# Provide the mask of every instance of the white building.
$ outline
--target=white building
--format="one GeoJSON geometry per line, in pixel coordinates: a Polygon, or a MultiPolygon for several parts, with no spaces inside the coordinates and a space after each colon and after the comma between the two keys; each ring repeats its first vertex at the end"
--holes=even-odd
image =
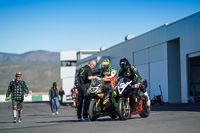
{"type": "Polygon", "coordinates": [[[79,61],[77,64],[77,70],[82,66],[88,63],[91,59],[95,59],[97,62],[97,70],[100,66],[101,61],[106,58],[110,59],[112,67],[116,68],[118,70],[120,69],[119,64],[120,59],[125,57],[137,68],[139,72],[143,79],[147,79],[149,83],[147,90],[151,98],[155,95],[160,95],[159,85],[161,85],[163,96],[165,102],[174,103],[186,103],[189,96],[194,86],[196,89],[196,91],[200,91],[200,30],[200,12],[199,12],[192,15],[172,23],[163,25],[146,33],[123,42],[79,61]]]}

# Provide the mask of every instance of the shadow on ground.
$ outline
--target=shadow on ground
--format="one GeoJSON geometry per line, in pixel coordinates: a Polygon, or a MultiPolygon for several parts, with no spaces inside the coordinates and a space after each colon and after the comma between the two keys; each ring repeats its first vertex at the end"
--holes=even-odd
{"type": "Polygon", "coordinates": [[[164,105],[155,104],[151,106],[151,111],[193,111],[193,112],[195,111],[200,112],[200,103],[173,103],[175,104],[169,103],[164,103],[164,105]]]}

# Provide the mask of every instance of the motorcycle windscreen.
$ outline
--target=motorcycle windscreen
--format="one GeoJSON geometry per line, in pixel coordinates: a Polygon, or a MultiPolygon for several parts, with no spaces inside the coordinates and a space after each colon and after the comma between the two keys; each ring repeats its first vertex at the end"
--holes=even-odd
{"type": "Polygon", "coordinates": [[[128,85],[131,83],[131,80],[127,78],[121,78],[117,86],[118,86],[118,90],[119,94],[120,94],[124,93],[122,94],[126,93],[128,93],[126,92],[132,88],[128,85]]]}
{"type": "Polygon", "coordinates": [[[125,83],[132,81],[130,79],[126,78],[121,78],[119,82],[120,83],[124,83],[127,84],[125,83]]]}
{"type": "Polygon", "coordinates": [[[100,80],[93,80],[93,81],[90,85],[90,87],[95,87],[99,86],[99,87],[104,85],[104,82],[100,80]]]}

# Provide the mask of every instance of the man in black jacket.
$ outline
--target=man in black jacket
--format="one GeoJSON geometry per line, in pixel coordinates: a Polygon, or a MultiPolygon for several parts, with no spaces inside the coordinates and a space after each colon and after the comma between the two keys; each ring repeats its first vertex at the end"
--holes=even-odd
{"type": "Polygon", "coordinates": [[[50,104],[52,112],[52,115],[58,114],[57,115],[59,114],[58,110],[60,105],[59,103],[58,96],[58,91],[57,86],[58,86],[57,82],[54,82],[53,85],[49,91],[49,96],[50,104]],[[56,113],[54,109],[54,108],[56,107],[56,113]]]}
{"type": "Polygon", "coordinates": [[[120,66],[121,68],[119,72],[118,77],[116,81],[117,82],[121,79],[119,78],[125,77],[130,79],[131,81],[132,79],[132,84],[133,84],[135,88],[140,88],[142,91],[147,100],[147,107],[150,107],[150,102],[148,94],[146,90],[146,86],[141,85],[142,80],[141,76],[140,76],[138,71],[137,71],[136,67],[135,67],[129,63],[129,61],[125,58],[124,58],[120,60],[120,66]]]}
{"type": "Polygon", "coordinates": [[[16,72],[16,78],[11,81],[8,87],[8,89],[6,95],[6,102],[9,98],[9,95],[12,94],[12,102],[13,116],[14,118],[13,123],[16,123],[17,110],[18,112],[18,122],[21,122],[21,117],[23,106],[24,95],[27,96],[28,96],[29,90],[28,92],[28,88],[25,82],[21,79],[22,73],[20,72],[16,72]],[[25,91],[25,95],[24,93],[25,91]]]}
{"type": "Polygon", "coordinates": [[[89,87],[90,84],[92,79],[98,79],[98,77],[96,76],[92,76],[92,69],[95,68],[96,64],[96,61],[92,60],[88,63],[88,65],[83,66],[85,67],[80,68],[78,75],[78,105],[77,116],[79,121],[81,121],[82,119],[82,109],[83,99],[84,101],[83,118],[83,120],[89,120],[88,117],[88,115],[87,111],[89,106],[89,100],[87,96],[86,97],[86,92],[89,87]]]}

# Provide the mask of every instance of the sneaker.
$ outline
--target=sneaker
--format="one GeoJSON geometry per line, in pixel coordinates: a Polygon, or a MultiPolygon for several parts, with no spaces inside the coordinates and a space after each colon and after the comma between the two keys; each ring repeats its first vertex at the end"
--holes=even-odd
{"type": "Polygon", "coordinates": [[[90,121],[90,119],[88,118],[83,118],[83,121],[90,121]]]}
{"type": "Polygon", "coordinates": [[[82,119],[78,118],[78,121],[82,121],[82,119]]]}
{"type": "Polygon", "coordinates": [[[16,123],[16,120],[13,120],[13,123],[16,123]]]}
{"type": "Polygon", "coordinates": [[[147,105],[146,104],[147,108],[149,108],[151,103],[150,104],[150,100],[147,92],[145,92],[144,95],[145,96],[147,105]]]}
{"type": "Polygon", "coordinates": [[[57,116],[59,113],[57,110],[56,112],[57,116]]]}
{"type": "Polygon", "coordinates": [[[149,99],[147,102],[147,108],[150,108],[150,104],[151,104],[149,99]]]}
{"type": "Polygon", "coordinates": [[[21,117],[19,117],[18,119],[18,123],[19,121],[21,124],[22,120],[21,122],[21,117]]]}
{"type": "Polygon", "coordinates": [[[52,116],[56,115],[54,114],[56,113],[52,113],[52,116]]]}

